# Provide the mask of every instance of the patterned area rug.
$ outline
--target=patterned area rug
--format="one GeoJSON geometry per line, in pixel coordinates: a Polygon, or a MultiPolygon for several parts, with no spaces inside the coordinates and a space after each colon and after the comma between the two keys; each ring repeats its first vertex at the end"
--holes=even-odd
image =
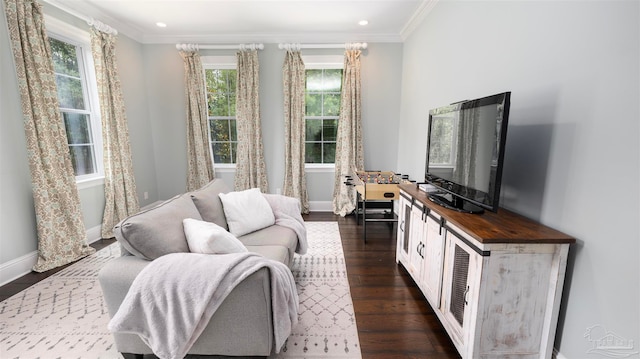
{"type": "MultiPolygon", "coordinates": [[[[33,286],[0,303],[0,358],[36,358],[122,358],[115,348],[111,334],[106,328],[109,318],[97,277],[97,273],[106,262],[120,255],[119,245],[114,244],[53,275],[33,286]]],[[[337,222],[306,222],[308,232],[309,250],[305,256],[295,256],[292,271],[297,284],[300,300],[299,322],[292,332],[280,354],[272,358],[361,358],[356,322],[349,288],[338,226],[337,222]]]]}

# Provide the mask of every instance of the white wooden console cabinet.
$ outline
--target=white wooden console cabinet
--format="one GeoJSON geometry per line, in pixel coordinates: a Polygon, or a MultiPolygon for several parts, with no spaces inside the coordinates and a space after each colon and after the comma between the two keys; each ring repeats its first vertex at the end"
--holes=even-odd
{"type": "Polygon", "coordinates": [[[446,209],[430,201],[425,193],[414,184],[399,185],[401,194],[399,209],[396,260],[406,268],[419,287],[434,310],[463,358],[551,358],[569,247],[576,239],[504,209],[499,209],[498,213],[466,214],[446,209]]]}

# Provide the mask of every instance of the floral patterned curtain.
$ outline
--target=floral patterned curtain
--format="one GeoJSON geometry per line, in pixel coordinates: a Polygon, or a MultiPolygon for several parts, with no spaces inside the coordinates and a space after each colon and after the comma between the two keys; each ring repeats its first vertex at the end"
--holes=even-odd
{"type": "Polygon", "coordinates": [[[238,51],[237,59],[236,117],[238,142],[235,181],[235,190],[239,191],[251,188],[260,188],[263,193],[268,193],[268,185],[263,150],[259,102],[259,67],[257,50],[238,51]]]}
{"type": "Polygon", "coordinates": [[[96,251],[87,245],[82,213],[62,117],[59,108],[51,50],[46,33],[41,6],[35,0],[5,0],[5,11],[18,80],[26,139],[29,164],[32,181],[38,240],[38,259],[33,271],[41,272],[70,263],[96,251]]]}
{"type": "Polygon", "coordinates": [[[201,59],[198,53],[194,51],[179,51],[184,62],[185,80],[185,92],[187,107],[187,152],[188,158],[187,191],[192,191],[201,188],[212,180],[215,176],[213,167],[209,142],[209,134],[208,113],[205,89],[205,83],[201,59]]]}
{"type": "Polygon", "coordinates": [[[299,51],[287,51],[283,68],[284,108],[285,134],[285,173],[283,191],[284,195],[300,199],[302,213],[309,213],[309,206],[308,195],[306,185],[305,162],[305,66],[299,51]]]}
{"type": "Polygon", "coordinates": [[[139,211],[139,205],[132,162],[127,121],[119,74],[116,63],[115,44],[116,36],[98,30],[92,27],[90,32],[91,38],[92,51],[95,67],[101,116],[103,143],[103,160],[105,179],[105,206],[101,231],[102,238],[114,238],[113,227],[124,218],[139,211]]]}
{"type": "Polygon", "coordinates": [[[361,102],[360,50],[346,49],[343,76],[340,114],[338,124],[336,149],[334,191],[332,204],[334,213],[343,216],[347,215],[355,209],[356,203],[355,187],[343,185],[345,176],[352,175],[355,170],[362,170],[364,166],[364,155],[362,137],[361,102]]]}

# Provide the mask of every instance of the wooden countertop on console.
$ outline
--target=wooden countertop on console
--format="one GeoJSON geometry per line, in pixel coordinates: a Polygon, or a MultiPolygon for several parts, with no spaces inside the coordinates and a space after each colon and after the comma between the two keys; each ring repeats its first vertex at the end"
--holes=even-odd
{"type": "Polygon", "coordinates": [[[441,215],[446,221],[453,224],[470,235],[481,243],[576,243],[574,238],[516,213],[500,208],[497,213],[486,211],[482,214],[475,214],[461,213],[441,206],[429,200],[427,194],[414,184],[398,184],[399,188],[409,194],[422,204],[441,215]]]}

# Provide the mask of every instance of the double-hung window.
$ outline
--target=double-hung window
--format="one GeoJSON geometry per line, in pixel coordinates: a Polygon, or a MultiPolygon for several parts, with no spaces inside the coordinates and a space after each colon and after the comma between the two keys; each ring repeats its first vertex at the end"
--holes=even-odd
{"type": "Polygon", "coordinates": [[[333,165],[335,161],[336,141],[340,107],[342,84],[342,56],[315,56],[303,57],[306,70],[305,101],[305,164],[310,165],[333,165]]]}
{"type": "Polygon", "coordinates": [[[213,56],[211,57],[202,57],[205,74],[210,134],[209,136],[213,160],[216,167],[235,167],[238,141],[236,127],[236,72],[235,57],[213,56]]]}
{"type": "Polygon", "coordinates": [[[47,17],[47,27],[49,31],[49,41],[52,52],[53,63],[60,111],[62,116],[66,133],[70,156],[77,182],[80,183],[103,178],[101,128],[97,95],[97,88],[90,46],[89,34],[80,30],[47,17]]]}

